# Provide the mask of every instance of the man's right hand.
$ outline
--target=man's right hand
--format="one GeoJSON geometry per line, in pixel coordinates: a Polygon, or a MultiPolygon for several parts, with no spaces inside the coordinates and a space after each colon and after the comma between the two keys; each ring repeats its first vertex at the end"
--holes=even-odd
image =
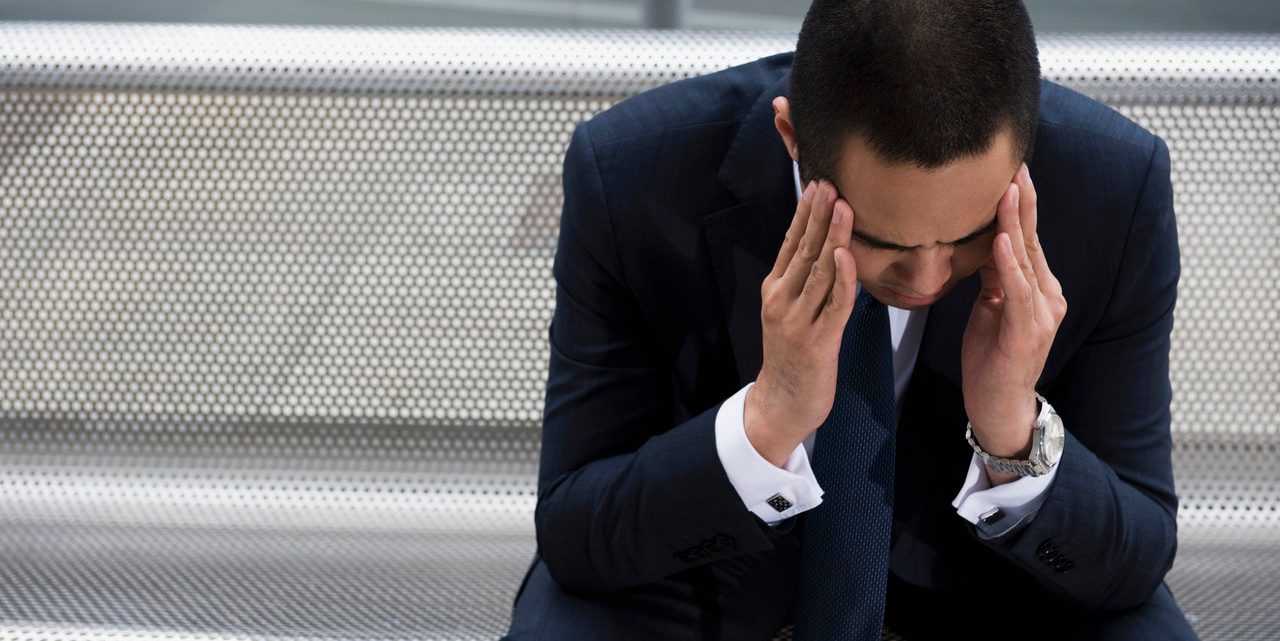
{"type": "Polygon", "coordinates": [[[828,180],[810,182],[804,191],[773,268],[761,285],[761,310],[763,349],[762,367],[745,398],[744,425],[748,439],[763,457],[782,468],[792,452],[825,421],[833,406],[841,340],[855,300],[857,268],[849,246],[854,217],[852,208],[828,180]]]}

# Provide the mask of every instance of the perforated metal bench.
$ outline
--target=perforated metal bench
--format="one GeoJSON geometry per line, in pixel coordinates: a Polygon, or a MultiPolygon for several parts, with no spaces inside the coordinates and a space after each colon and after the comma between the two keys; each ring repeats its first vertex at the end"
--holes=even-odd
{"type": "MultiPolygon", "coordinates": [[[[7,639],[340,638],[494,639],[506,630],[515,591],[534,551],[533,513],[545,376],[563,152],[575,124],[634,92],[793,48],[794,34],[694,32],[334,29],[273,27],[0,23],[0,637],[7,639]]],[[[1280,311],[1280,37],[1125,36],[1040,38],[1045,75],[1104,101],[1165,138],[1171,148],[1183,267],[1172,352],[1180,547],[1168,583],[1205,640],[1280,638],[1280,438],[1277,315],[1280,311]]]]}

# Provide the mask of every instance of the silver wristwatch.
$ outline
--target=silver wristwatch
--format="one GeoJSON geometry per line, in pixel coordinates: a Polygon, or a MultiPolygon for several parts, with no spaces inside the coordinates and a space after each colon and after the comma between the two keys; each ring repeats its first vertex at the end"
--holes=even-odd
{"type": "Polygon", "coordinates": [[[1018,460],[995,457],[982,450],[973,437],[972,422],[967,423],[965,438],[980,458],[991,468],[1002,472],[1024,476],[1041,476],[1048,473],[1059,460],[1062,454],[1065,437],[1063,424],[1059,416],[1041,394],[1035,393],[1039,406],[1039,411],[1033,427],[1033,445],[1028,459],[1018,460]]]}

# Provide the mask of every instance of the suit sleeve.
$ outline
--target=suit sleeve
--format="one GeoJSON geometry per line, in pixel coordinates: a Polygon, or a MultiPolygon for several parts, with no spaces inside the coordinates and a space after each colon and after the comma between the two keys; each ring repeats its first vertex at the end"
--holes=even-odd
{"type": "Polygon", "coordinates": [[[1169,350],[1180,265],[1168,147],[1156,136],[1146,175],[1134,210],[1114,286],[1101,320],[1044,394],[1062,417],[1066,430],[1064,450],[1056,475],[1039,510],[1001,536],[986,539],[974,525],[966,527],[971,534],[1025,569],[1045,587],[1093,611],[1130,608],[1147,600],[1162,582],[1176,555],[1176,497],[1171,462],[1169,350]]]}
{"type": "MultiPolygon", "coordinates": [[[[556,282],[555,307],[548,330],[549,359],[535,515],[536,543],[551,576],[565,589],[585,593],[607,593],[655,580],[727,557],[769,549],[795,523],[793,518],[774,528],[746,509],[728,478],[716,452],[715,420],[722,401],[679,423],[672,422],[674,402],[670,363],[662,361],[662,352],[618,260],[607,195],[587,121],[574,130],[563,165],[564,202],[552,271],[556,282]]],[[[628,269],[643,269],[643,265],[626,265],[628,269]]]]}

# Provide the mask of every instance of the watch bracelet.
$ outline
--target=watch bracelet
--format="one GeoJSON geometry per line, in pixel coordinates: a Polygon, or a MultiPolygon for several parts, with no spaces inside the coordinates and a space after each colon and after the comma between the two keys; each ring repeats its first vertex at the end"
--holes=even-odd
{"type": "MultiPolygon", "coordinates": [[[[1030,459],[1010,459],[995,456],[983,450],[973,437],[972,421],[967,421],[965,439],[984,462],[997,470],[1005,473],[1023,476],[1037,477],[1048,473],[1048,468],[1042,471],[1038,470],[1035,462],[1030,459]]],[[[1036,391],[1035,395],[1040,404],[1046,404],[1047,400],[1036,391]]],[[[1039,412],[1032,426],[1033,434],[1039,422],[1039,412]]],[[[1036,449],[1033,443],[1032,452],[1036,449]]]]}

